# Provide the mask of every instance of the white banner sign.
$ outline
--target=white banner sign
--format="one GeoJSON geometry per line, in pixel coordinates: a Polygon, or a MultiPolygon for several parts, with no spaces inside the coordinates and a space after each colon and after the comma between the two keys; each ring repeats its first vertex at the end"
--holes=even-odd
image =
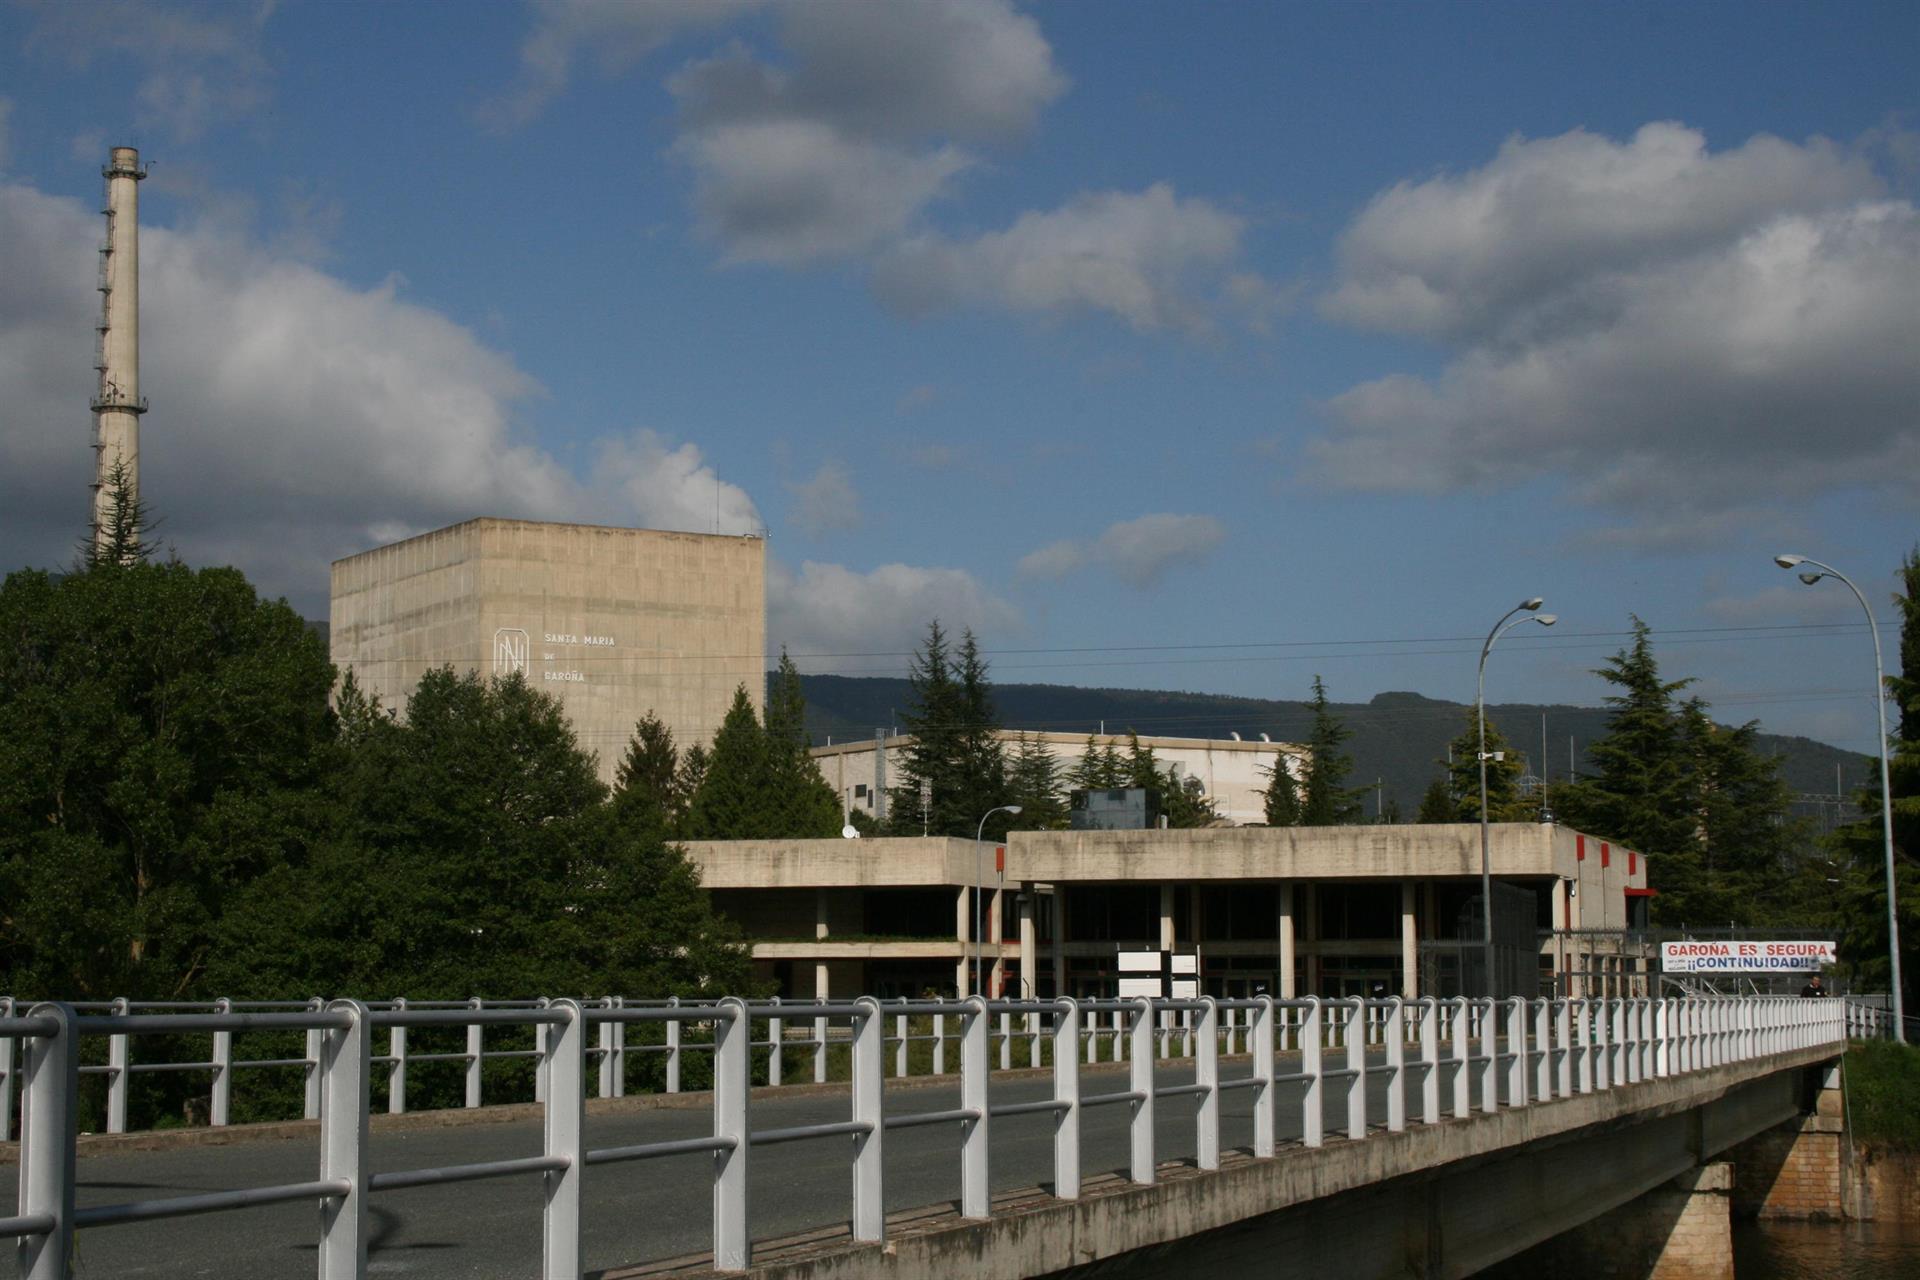
{"type": "Polygon", "coordinates": [[[1668,973],[1813,971],[1836,962],[1836,944],[1830,941],[1690,941],[1661,943],[1663,970],[1668,973]]]}

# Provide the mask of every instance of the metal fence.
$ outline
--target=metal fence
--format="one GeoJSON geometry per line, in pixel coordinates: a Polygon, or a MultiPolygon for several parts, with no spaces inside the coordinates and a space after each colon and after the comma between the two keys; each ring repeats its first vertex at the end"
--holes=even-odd
{"type": "MultiPolygon", "coordinates": [[[[0,1011],[0,1045],[21,1047],[22,1138],[19,1209],[0,1221],[0,1237],[16,1237],[22,1280],[67,1280],[75,1230],[299,1200],[319,1205],[319,1280],[365,1280],[370,1196],[409,1187],[538,1174],[543,1188],[543,1277],[582,1276],[581,1183],[591,1166],[699,1152],[712,1153],[714,1267],[745,1270],[753,1256],[747,1170],[756,1146],[819,1139],[851,1139],[853,1240],[885,1239],[883,1142],[888,1131],[924,1125],[957,1128],[961,1214],[990,1216],[988,1135],[992,1123],[1042,1116],[1053,1125],[1054,1196],[1071,1201],[1081,1194],[1081,1118],[1099,1106],[1128,1108],[1131,1181],[1156,1181],[1155,1109],[1163,1100],[1193,1099],[1197,1166],[1220,1167],[1223,1095],[1248,1089],[1254,1105],[1249,1147],[1255,1159],[1276,1154],[1280,1085],[1300,1085],[1301,1143],[1322,1146],[1331,1104],[1348,1139],[1444,1120],[1441,1066],[1452,1064],[1451,1116],[1460,1118],[1811,1047],[1841,1047],[1857,1011],[1848,1002],[1780,998],[1659,1000],[1253,1000],[836,1001],[797,1006],[730,999],[698,1004],[560,1000],[450,1006],[334,1000],[319,1008],[244,1008],[223,1000],[216,1011],[93,1012],[58,1002],[0,1011]],[[309,1075],[321,1128],[318,1167],[311,1181],[76,1209],[76,1107],[84,1039],[203,1034],[217,1038],[214,1059],[171,1067],[232,1073],[231,1036],[252,1031],[303,1031],[317,1047],[309,1075]],[[404,1074],[406,1030],[463,1028],[476,1047],[490,1028],[530,1028],[537,1034],[537,1088],[545,1104],[542,1155],[442,1168],[372,1173],[368,1156],[370,1087],[377,1065],[404,1074]],[[713,1121],[710,1136],[592,1149],[584,1133],[590,1059],[600,1057],[603,1095],[626,1028],[652,1023],[711,1032],[713,1121]],[[798,1012],[815,1023],[818,1056],[841,1027],[851,1062],[847,1120],[767,1130],[750,1125],[755,1024],[774,1024],[798,1012]],[[891,1116],[883,1110],[887,1043],[904,1071],[911,1019],[930,1019],[937,1050],[958,1042],[960,1106],[891,1116]],[[994,1038],[1006,1064],[1016,1020],[1053,1067],[1050,1098],[995,1104],[990,1094],[994,1038]],[[1083,1092],[1080,1059],[1102,1047],[1130,1064],[1124,1089],[1083,1092]],[[1177,1044],[1194,1062],[1191,1083],[1156,1084],[1154,1068],[1177,1044]],[[1244,1045],[1250,1073],[1223,1076],[1220,1057],[1244,1045]],[[1384,1082],[1384,1110],[1369,1105],[1368,1080],[1384,1082]],[[1279,1071],[1279,1054],[1298,1053],[1297,1070],[1279,1071]],[[384,1029],[389,1053],[374,1053],[384,1029]]],[[[116,1079],[130,1078],[135,1062],[123,1047],[116,1079]]],[[[490,1050],[456,1055],[469,1069],[490,1050]]],[[[777,1024],[765,1044],[784,1044],[777,1024]]]]}

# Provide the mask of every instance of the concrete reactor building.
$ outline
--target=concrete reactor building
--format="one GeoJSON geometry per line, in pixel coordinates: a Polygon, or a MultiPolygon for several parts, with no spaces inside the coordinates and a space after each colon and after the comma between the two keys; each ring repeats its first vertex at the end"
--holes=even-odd
{"type": "Polygon", "coordinates": [[[601,777],[610,782],[637,720],[650,711],[668,726],[680,746],[711,743],[737,687],[744,685],[757,709],[762,704],[765,663],[765,541],[757,536],[702,534],[480,517],[335,561],[331,573],[330,648],[333,662],[385,705],[402,708],[423,674],[441,665],[494,677],[516,672],[561,702],[583,748],[597,753],[601,777]]]}

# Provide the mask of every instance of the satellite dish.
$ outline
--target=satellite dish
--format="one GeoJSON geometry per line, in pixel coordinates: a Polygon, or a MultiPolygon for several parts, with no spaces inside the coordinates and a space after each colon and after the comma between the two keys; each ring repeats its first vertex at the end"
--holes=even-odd
{"type": "Polygon", "coordinates": [[[843,826],[841,833],[842,837],[848,839],[858,839],[860,834],[856,827],[850,824],[843,826]]]}

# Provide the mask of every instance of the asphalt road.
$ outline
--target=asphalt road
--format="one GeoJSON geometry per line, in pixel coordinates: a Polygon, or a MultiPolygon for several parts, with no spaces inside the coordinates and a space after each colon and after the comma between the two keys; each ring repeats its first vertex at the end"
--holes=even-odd
{"type": "MultiPolygon", "coordinates": [[[[537,1276],[541,1232],[539,1179],[534,1174],[479,1182],[376,1193],[371,1202],[371,1275],[484,1279],[537,1276]]],[[[228,1280],[311,1277],[315,1263],[317,1209],[299,1203],[85,1230],[77,1241],[77,1276],[228,1280]]],[[[590,1271],[701,1252],[711,1248],[711,1156],[696,1154],[588,1168],[584,1189],[585,1249],[590,1271]]],[[[317,1145],[301,1140],[81,1157],[77,1201],[84,1206],[306,1180],[316,1176],[317,1145]]],[[[849,1140],[843,1137],[755,1147],[750,1170],[750,1216],[756,1240],[845,1222],[850,1212],[849,1140]]],[[[373,1171],[399,1171],[539,1154],[542,1134],[537,1120],[373,1135],[373,1171]]],[[[958,1125],[889,1130],[885,1181],[889,1211],[952,1203],[959,1196],[958,1125]]],[[[1052,1122],[1045,1114],[994,1119],[990,1169],[996,1192],[1046,1184],[1052,1176],[1052,1122]]],[[[710,1110],[687,1107],[587,1118],[587,1143],[594,1149],[710,1134],[710,1110]]],[[[1083,1170],[1088,1177],[1128,1166],[1128,1106],[1090,1108],[1083,1116],[1083,1170]]],[[[755,1130],[846,1119],[845,1095],[757,1099],[752,1110],[755,1130]]],[[[1162,1162],[1194,1156],[1196,1098],[1160,1098],[1157,1111],[1157,1153],[1162,1162]]],[[[941,1084],[888,1090],[888,1115],[959,1107],[958,1086],[941,1084]]],[[[1230,1090],[1222,1096],[1222,1149],[1252,1144],[1252,1090],[1230,1090]]],[[[993,1084],[994,1104],[1050,1097],[1047,1080],[1005,1080],[993,1084]]],[[[1278,1129],[1282,1138],[1299,1134],[1301,1085],[1282,1085],[1278,1129]]],[[[1327,1087],[1328,1136],[1344,1127],[1344,1081],[1327,1087]]],[[[1124,1071],[1084,1074],[1084,1094],[1124,1090],[1124,1071]]],[[[1157,1069],[1160,1086],[1192,1081],[1192,1063],[1174,1062],[1157,1069]]],[[[1384,1080],[1375,1074],[1370,1086],[1372,1121],[1384,1122],[1384,1080]]],[[[1243,1060],[1222,1065],[1227,1078],[1249,1073],[1243,1060]]],[[[1450,1087],[1451,1067],[1442,1066],[1443,1099],[1450,1087]]]]}

